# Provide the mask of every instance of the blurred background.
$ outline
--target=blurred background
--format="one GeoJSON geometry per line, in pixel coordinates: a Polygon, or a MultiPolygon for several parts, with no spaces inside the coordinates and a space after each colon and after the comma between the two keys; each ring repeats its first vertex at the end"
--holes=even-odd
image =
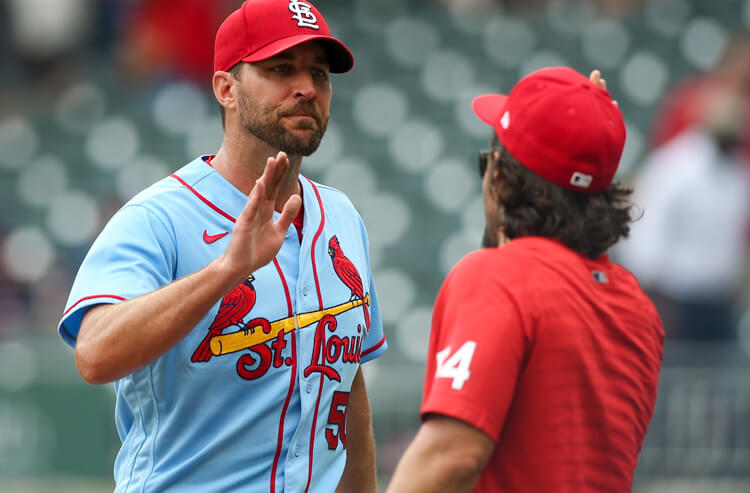
{"type": "MultiPolygon", "coordinates": [[[[618,179],[636,184],[641,216],[630,239],[611,254],[636,273],[658,305],[668,331],[658,405],[640,459],[634,492],[750,492],[750,293],[747,276],[750,202],[750,0],[442,0],[317,0],[333,32],[352,49],[356,60],[353,72],[335,77],[331,123],[319,151],[302,163],[304,175],[346,191],[368,224],[373,266],[391,350],[366,368],[383,485],[419,424],[418,415],[432,304],[443,277],[459,258],[479,245],[484,219],[475,155],[490,139],[489,129],[471,113],[470,99],[484,92],[507,92],[520,77],[541,66],[568,65],[584,73],[600,68],[625,117],[629,132],[618,179]]],[[[221,139],[220,119],[210,88],[213,35],[221,19],[241,2],[234,0],[3,0],[0,4],[0,470],[0,490],[12,492],[111,492],[112,465],[119,442],[115,433],[113,387],[86,385],[76,372],[72,351],[59,340],[55,330],[75,272],[93,239],[113,212],[132,195],[199,155],[214,153],[221,139]]]]}

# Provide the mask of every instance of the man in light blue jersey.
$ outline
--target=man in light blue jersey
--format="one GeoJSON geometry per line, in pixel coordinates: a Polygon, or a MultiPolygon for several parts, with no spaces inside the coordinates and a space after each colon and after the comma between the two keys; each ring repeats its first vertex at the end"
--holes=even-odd
{"type": "Polygon", "coordinates": [[[76,363],[84,379],[95,384],[114,382],[117,396],[116,425],[123,444],[115,461],[116,491],[376,492],[374,447],[368,399],[359,364],[381,355],[387,348],[369,262],[367,234],[361,219],[345,194],[300,176],[302,157],[315,152],[326,129],[331,98],[330,74],[351,70],[353,55],[331,34],[320,12],[308,2],[295,0],[249,0],[225,20],[216,35],[213,88],[226,127],[222,145],[215,155],[202,156],[137,195],[113,216],[87,254],[76,277],[59,329],[62,338],[75,347],[76,363]]]}

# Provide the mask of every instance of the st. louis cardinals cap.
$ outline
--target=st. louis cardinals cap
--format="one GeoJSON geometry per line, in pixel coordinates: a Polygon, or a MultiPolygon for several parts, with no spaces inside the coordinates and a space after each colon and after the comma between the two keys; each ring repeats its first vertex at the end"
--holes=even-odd
{"type": "Polygon", "coordinates": [[[626,130],[622,115],[606,90],[597,86],[583,75],[567,67],[553,67],[535,71],[518,82],[508,95],[488,94],[473,99],[472,108],[479,118],[493,127],[497,136],[509,153],[526,167],[542,177],[563,187],[581,192],[592,193],[605,190],[610,184],[618,166],[626,138],[626,130]]]}
{"type": "Polygon", "coordinates": [[[214,71],[226,71],[239,62],[255,62],[265,60],[299,44],[314,40],[320,41],[328,54],[331,72],[340,73],[349,71],[353,65],[353,56],[344,44],[332,36],[325,20],[319,10],[306,0],[246,0],[242,6],[227,17],[217,31],[215,42],[214,59],[214,71]]]}

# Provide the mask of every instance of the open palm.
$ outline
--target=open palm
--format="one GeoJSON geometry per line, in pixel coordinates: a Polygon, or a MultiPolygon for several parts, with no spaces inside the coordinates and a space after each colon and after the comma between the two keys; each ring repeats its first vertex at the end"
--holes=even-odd
{"type": "Polygon", "coordinates": [[[301,196],[293,195],[287,200],[277,221],[273,220],[274,207],[281,183],[289,164],[286,153],[279,152],[276,157],[269,157],[262,176],[257,180],[244,208],[236,221],[228,247],[224,255],[232,270],[242,277],[248,275],[268,263],[275,257],[282,245],[289,226],[298,213],[301,203],[301,196]]]}

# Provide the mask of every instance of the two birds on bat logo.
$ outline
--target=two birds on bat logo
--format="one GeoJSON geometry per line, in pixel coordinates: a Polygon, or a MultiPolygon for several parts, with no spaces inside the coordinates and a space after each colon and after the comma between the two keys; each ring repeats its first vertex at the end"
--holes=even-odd
{"type": "MultiPolygon", "coordinates": [[[[243,368],[246,362],[250,367],[256,361],[246,353],[238,362],[238,373],[245,378],[262,376],[270,366],[271,360],[276,367],[286,363],[288,367],[292,362],[288,357],[285,361],[279,354],[287,344],[284,338],[284,333],[294,330],[294,324],[290,325],[286,319],[272,322],[260,317],[245,322],[245,318],[254,307],[256,299],[256,291],[253,285],[254,277],[251,275],[222,299],[219,309],[205,336],[193,353],[191,361],[195,363],[208,362],[216,353],[216,341],[229,328],[234,327],[245,331],[245,335],[254,335],[257,328],[261,328],[262,334],[257,334],[263,342],[246,347],[257,351],[262,358],[257,371],[249,371],[243,368]],[[275,340],[272,344],[273,356],[266,343],[271,340],[275,340]],[[274,331],[275,325],[283,328],[274,331]]],[[[370,327],[369,302],[369,295],[365,295],[362,279],[354,264],[346,256],[337,238],[334,234],[328,242],[328,251],[334,271],[339,278],[352,292],[348,303],[309,314],[305,320],[312,318],[313,322],[302,322],[305,326],[317,321],[321,331],[323,326],[336,329],[332,314],[338,314],[361,304],[364,311],[365,326],[368,332],[370,327]]],[[[359,353],[361,349],[361,337],[357,336],[350,341],[333,336],[329,342],[338,343],[338,349],[334,348],[326,353],[339,354],[345,362],[359,361],[359,353]]],[[[319,347],[314,354],[320,354],[319,347]]]]}

